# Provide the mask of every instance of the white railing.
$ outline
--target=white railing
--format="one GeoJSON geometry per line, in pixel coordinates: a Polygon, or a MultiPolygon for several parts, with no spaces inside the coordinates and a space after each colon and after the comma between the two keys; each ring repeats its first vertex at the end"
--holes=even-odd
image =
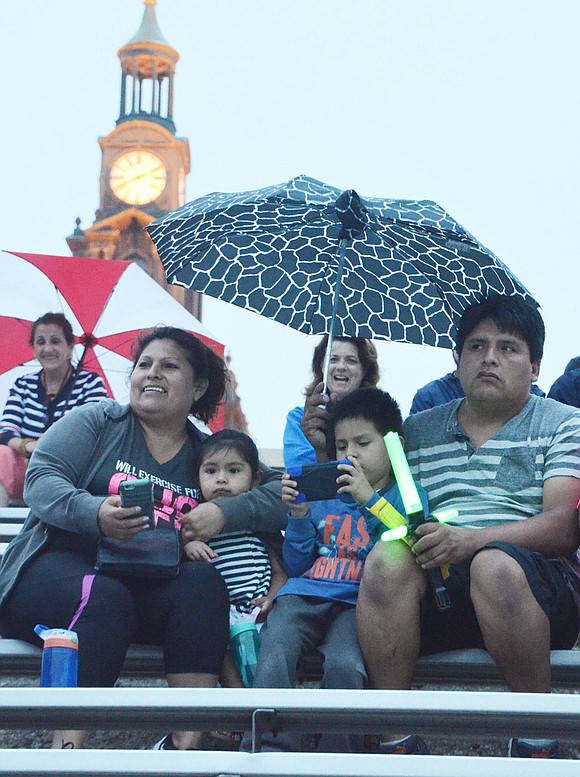
{"type": "Polygon", "coordinates": [[[253,754],[205,751],[190,752],[77,750],[55,750],[29,751],[0,749],[0,775],[35,777],[62,777],[70,775],[86,777],[147,777],[155,775],[171,775],[175,777],[242,775],[246,777],[376,777],[489,777],[577,777],[580,773],[580,763],[569,760],[544,760],[457,756],[350,755],[307,753],[263,753],[253,754]]]}
{"type": "Polygon", "coordinates": [[[437,734],[535,737],[577,738],[580,730],[580,696],[573,694],[542,694],[470,691],[362,691],[307,689],[221,689],[115,688],[5,688],[0,688],[0,729],[44,728],[165,729],[228,729],[236,731],[255,729],[257,737],[261,731],[380,733],[400,730],[424,735],[437,734]]]}

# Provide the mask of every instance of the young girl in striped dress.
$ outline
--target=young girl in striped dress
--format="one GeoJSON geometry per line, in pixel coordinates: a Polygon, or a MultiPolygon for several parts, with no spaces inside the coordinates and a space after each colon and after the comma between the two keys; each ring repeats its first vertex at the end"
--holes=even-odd
{"type": "MultiPolygon", "coordinates": [[[[191,541],[184,544],[184,553],[189,560],[211,562],[220,572],[226,583],[230,597],[230,627],[243,620],[255,621],[258,626],[263,623],[271,609],[275,595],[287,579],[280,562],[272,550],[267,547],[262,538],[246,530],[215,535],[209,542],[191,541]]],[[[206,438],[202,445],[197,465],[200,489],[205,501],[232,497],[251,490],[260,483],[262,477],[257,448],[248,435],[232,430],[224,430],[206,438]]],[[[220,684],[224,687],[244,687],[228,651],[220,678],[220,684]]]]}

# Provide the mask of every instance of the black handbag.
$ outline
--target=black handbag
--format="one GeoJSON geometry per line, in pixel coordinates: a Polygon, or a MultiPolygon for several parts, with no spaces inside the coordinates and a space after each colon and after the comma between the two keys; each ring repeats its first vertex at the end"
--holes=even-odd
{"type": "Polygon", "coordinates": [[[154,530],[145,529],[130,540],[121,541],[105,537],[100,538],[98,548],[95,569],[101,573],[113,576],[138,576],[162,578],[169,578],[178,576],[181,551],[180,538],[172,517],[169,521],[160,517],[154,530]]]}

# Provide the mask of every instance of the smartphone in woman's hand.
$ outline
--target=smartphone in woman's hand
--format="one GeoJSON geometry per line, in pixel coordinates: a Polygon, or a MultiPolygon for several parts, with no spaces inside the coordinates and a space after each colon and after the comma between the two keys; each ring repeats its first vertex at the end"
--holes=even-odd
{"type": "Polygon", "coordinates": [[[141,515],[146,516],[149,520],[148,529],[155,529],[153,490],[153,483],[147,478],[142,479],[128,480],[122,481],[119,489],[122,507],[132,507],[139,506],[141,509],[141,515]]]}

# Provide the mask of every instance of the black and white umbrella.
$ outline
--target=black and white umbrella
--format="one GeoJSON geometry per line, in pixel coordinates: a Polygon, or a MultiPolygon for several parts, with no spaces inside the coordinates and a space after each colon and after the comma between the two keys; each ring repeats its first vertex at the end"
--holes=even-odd
{"type": "Polygon", "coordinates": [[[452,348],[454,322],[468,305],[492,294],[518,294],[532,300],[530,293],[502,262],[433,201],[360,198],[352,189],[344,192],[304,175],[283,184],[241,193],[213,193],[190,203],[147,226],[165,268],[168,281],[250,310],[306,333],[381,339],[452,348]]]}

